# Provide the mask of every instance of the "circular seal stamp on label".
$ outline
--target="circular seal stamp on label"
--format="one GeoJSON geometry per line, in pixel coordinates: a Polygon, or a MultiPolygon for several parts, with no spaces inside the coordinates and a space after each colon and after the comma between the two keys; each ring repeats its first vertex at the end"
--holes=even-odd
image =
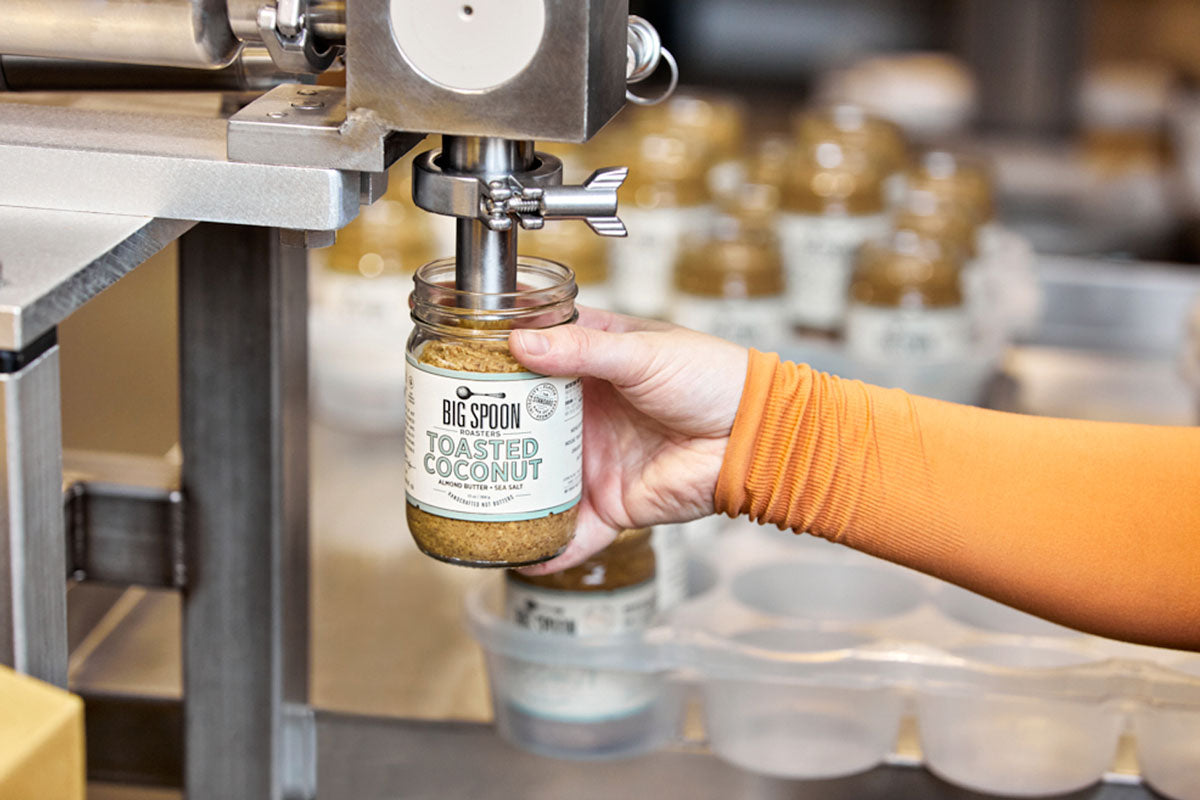
{"type": "Polygon", "coordinates": [[[526,401],[526,408],[531,417],[538,421],[546,421],[555,413],[558,403],[558,390],[552,383],[541,383],[530,391],[526,401]]]}

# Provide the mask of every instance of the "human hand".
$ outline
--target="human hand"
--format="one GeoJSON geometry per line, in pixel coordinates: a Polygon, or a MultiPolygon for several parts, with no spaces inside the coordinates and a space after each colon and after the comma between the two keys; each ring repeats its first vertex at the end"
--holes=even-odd
{"type": "Polygon", "coordinates": [[[585,405],[583,465],[583,494],[575,537],[564,553],[546,563],[522,570],[529,575],[549,574],[577,565],[608,545],[620,530],[692,520],[713,513],[713,494],[742,393],[748,361],[748,350],[720,339],[666,323],[649,321],[581,307],[578,324],[543,330],[517,330],[510,335],[510,351],[526,368],[547,376],[583,376],[585,405]]]}

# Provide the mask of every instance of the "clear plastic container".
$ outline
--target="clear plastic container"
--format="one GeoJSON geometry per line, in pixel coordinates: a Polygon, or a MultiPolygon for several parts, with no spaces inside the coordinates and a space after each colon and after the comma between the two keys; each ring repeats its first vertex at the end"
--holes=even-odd
{"type": "Polygon", "coordinates": [[[468,599],[468,611],[473,630],[484,646],[497,731],[508,741],[531,752],[554,757],[593,760],[635,756],[661,747],[677,734],[682,713],[682,687],[669,680],[665,671],[653,668],[653,652],[646,649],[639,630],[584,636],[548,636],[518,625],[501,617],[502,599],[494,586],[479,590],[468,599]]]}
{"type": "MultiPolygon", "coordinates": [[[[981,792],[1015,796],[1042,796],[1074,792],[1099,781],[1113,761],[1124,722],[1119,706],[1101,701],[1060,699],[1032,693],[1023,697],[1019,692],[1020,677],[1014,674],[1014,694],[994,694],[978,691],[917,691],[916,705],[922,752],[931,771],[956,785],[981,792]]],[[[987,666],[1028,673],[1049,672],[1087,665],[1094,659],[1076,651],[1044,647],[991,644],[958,649],[953,654],[987,666]]]]}
{"type": "Polygon", "coordinates": [[[874,621],[903,615],[920,605],[926,599],[923,587],[907,574],[872,564],[827,564],[796,562],[772,564],[749,569],[733,578],[730,585],[732,597],[748,608],[770,616],[796,621],[839,623],[874,621]]]}
{"type": "MultiPolygon", "coordinates": [[[[890,688],[854,689],[778,679],[738,679],[722,678],[704,683],[704,702],[710,747],[717,755],[745,769],[776,777],[813,779],[839,777],[869,770],[883,761],[895,743],[904,705],[903,694],[890,688]]],[[[766,628],[741,634],[732,639],[736,644],[764,652],[769,657],[781,654],[839,653],[870,643],[866,637],[842,633],[766,628]]]]}
{"type": "Polygon", "coordinates": [[[1200,800],[1200,714],[1194,705],[1197,693],[1194,683],[1200,676],[1200,657],[1193,657],[1171,664],[1178,675],[1186,678],[1181,685],[1166,684],[1157,691],[1152,703],[1141,707],[1134,716],[1135,734],[1138,745],[1138,758],[1143,777],[1158,792],[1175,800],[1200,800]]]}
{"type": "Polygon", "coordinates": [[[645,752],[678,737],[681,700],[691,690],[700,698],[708,739],[716,756],[760,774],[816,780],[869,769],[883,760],[895,744],[901,716],[915,707],[918,734],[928,767],[954,785],[991,794],[1032,796],[1071,792],[1098,781],[1112,765],[1119,736],[1133,720],[1146,777],[1157,789],[1178,800],[1194,799],[1200,767],[1200,658],[1124,645],[1063,629],[932,579],[825,542],[731,521],[722,535],[694,555],[692,595],[654,628],[625,636],[572,641],[533,634],[508,623],[498,611],[495,585],[482,587],[468,597],[468,620],[488,659],[498,722],[505,737],[539,752],[579,759],[645,752]],[[506,703],[521,678],[519,664],[587,669],[652,685],[655,699],[635,724],[580,743],[579,730],[556,723],[518,721],[506,703]]]}

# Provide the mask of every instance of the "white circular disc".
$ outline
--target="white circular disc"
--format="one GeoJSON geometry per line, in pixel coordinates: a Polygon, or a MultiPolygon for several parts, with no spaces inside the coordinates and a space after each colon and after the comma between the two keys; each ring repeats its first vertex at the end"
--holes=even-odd
{"type": "Polygon", "coordinates": [[[529,64],[540,47],[545,28],[545,0],[391,0],[393,34],[401,53],[411,66],[432,82],[459,91],[481,91],[503,84],[523,71],[529,64]]]}

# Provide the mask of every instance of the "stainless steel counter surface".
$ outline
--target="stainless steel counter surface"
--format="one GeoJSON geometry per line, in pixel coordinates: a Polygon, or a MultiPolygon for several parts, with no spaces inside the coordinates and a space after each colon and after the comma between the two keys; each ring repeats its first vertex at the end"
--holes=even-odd
{"type": "MultiPolygon", "coordinates": [[[[895,800],[899,798],[925,798],[933,800],[982,800],[985,796],[952,787],[925,770],[908,767],[882,767],[860,775],[835,780],[793,781],[769,778],[742,771],[700,752],[669,750],[627,761],[582,763],[551,760],[516,750],[497,738],[490,726],[472,723],[445,723],[372,719],[325,712],[318,717],[320,765],[317,796],[323,800],[445,800],[449,798],[521,798],[525,800],[611,800],[615,798],[692,798],[699,800],[895,800]]],[[[1104,784],[1064,796],[1059,800],[1152,800],[1153,795],[1141,786],[1104,784]]],[[[110,786],[94,786],[89,800],[177,800],[179,793],[110,786]]]]}

